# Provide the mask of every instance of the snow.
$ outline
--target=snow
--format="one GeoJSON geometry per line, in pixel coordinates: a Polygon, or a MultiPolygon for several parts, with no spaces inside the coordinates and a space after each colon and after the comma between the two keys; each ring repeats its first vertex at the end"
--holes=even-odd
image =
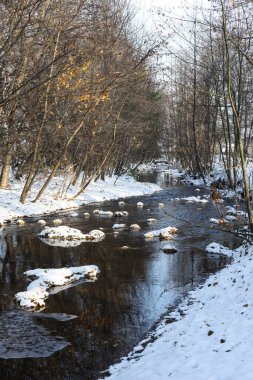
{"type": "Polygon", "coordinates": [[[133,230],[139,230],[142,228],[137,224],[132,224],[131,226],[130,224],[130,229],[133,230]]]}
{"type": "Polygon", "coordinates": [[[0,190],[0,225],[6,223],[7,221],[14,220],[27,216],[42,215],[52,213],[61,210],[76,209],[82,205],[97,202],[134,196],[141,196],[151,194],[162,189],[158,185],[149,183],[140,183],[130,176],[125,175],[118,178],[115,176],[105,178],[105,181],[99,180],[90,184],[86,191],[75,199],[71,199],[73,195],[77,193],[79,187],[70,186],[66,195],[62,199],[58,194],[60,189],[66,181],[66,176],[59,176],[54,178],[41,198],[35,203],[32,202],[43,182],[37,182],[29,195],[25,204],[20,203],[19,199],[24,182],[15,180],[10,182],[10,189],[6,190],[0,190]]]}
{"type": "Polygon", "coordinates": [[[115,213],[114,211],[114,216],[117,217],[121,217],[128,216],[129,213],[126,211],[116,211],[115,213]]]}
{"type": "Polygon", "coordinates": [[[232,215],[228,215],[224,218],[228,221],[233,221],[237,220],[237,217],[232,215]]]}
{"type": "Polygon", "coordinates": [[[190,197],[185,197],[180,199],[191,203],[195,202],[198,203],[208,203],[208,200],[207,199],[203,199],[203,197],[201,200],[200,196],[188,196],[190,197]]]}
{"type": "Polygon", "coordinates": [[[154,380],[166,379],[175,380],[251,380],[253,368],[252,359],[253,331],[253,284],[252,280],[253,274],[253,246],[243,246],[233,251],[216,243],[211,243],[212,250],[219,251],[234,257],[232,263],[217,273],[209,277],[205,283],[190,293],[180,304],[177,309],[166,316],[151,336],[143,341],[125,358],[121,362],[110,367],[110,380],[126,380],[130,379],[143,380],[150,378],[154,380]],[[173,319],[173,323],[167,323],[173,319]]]}
{"type": "Polygon", "coordinates": [[[147,218],[147,223],[156,223],[157,221],[157,219],[153,218],[149,218],[148,220],[147,218]]]}
{"type": "Polygon", "coordinates": [[[143,207],[144,206],[143,202],[137,202],[137,207],[143,207]]]}
{"type": "Polygon", "coordinates": [[[46,225],[46,221],[42,219],[40,219],[40,221],[39,219],[37,223],[40,225],[46,225]]]}
{"type": "Polygon", "coordinates": [[[232,257],[234,253],[234,251],[229,249],[229,248],[223,246],[223,245],[213,242],[214,243],[210,243],[206,248],[206,251],[210,253],[212,253],[224,255],[230,257],[232,257]]]}
{"type": "Polygon", "coordinates": [[[155,238],[153,237],[158,237],[162,239],[171,239],[173,238],[172,234],[175,234],[177,231],[178,230],[174,227],[167,227],[159,230],[156,230],[150,231],[144,234],[144,237],[150,239],[155,238]]]}
{"type": "Polygon", "coordinates": [[[102,216],[112,217],[113,216],[113,212],[109,211],[105,211],[97,209],[96,208],[93,212],[93,214],[97,215],[102,216]]]}
{"type": "Polygon", "coordinates": [[[47,227],[38,234],[39,237],[46,239],[70,240],[87,240],[98,241],[104,238],[105,237],[105,233],[99,230],[94,230],[87,234],[83,234],[80,230],[73,228],[72,228],[65,226],[60,226],[58,227],[47,227]]]}
{"type": "Polygon", "coordinates": [[[222,219],[210,218],[210,222],[212,223],[219,224],[224,224],[224,220],[222,219]]]}
{"type": "Polygon", "coordinates": [[[120,201],[119,200],[118,205],[123,207],[124,205],[125,207],[125,202],[124,201],[120,201]]]}
{"type": "Polygon", "coordinates": [[[62,224],[62,219],[55,219],[54,221],[53,219],[53,224],[56,225],[62,224]]]}
{"type": "Polygon", "coordinates": [[[100,230],[93,230],[91,231],[90,231],[88,235],[94,238],[95,240],[102,239],[105,237],[105,233],[100,230]]]}
{"type": "Polygon", "coordinates": [[[16,301],[18,302],[20,306],[25,308],[34,309],[40,308],[45,306],[45,300],[49,295],[48,290],[53,287],[65,285],[81,279],[85,277],[95,279],[97,274],[99,271],[98,267],[94,265],[88,265],[90,266],[71,267],[67,268],[51,269],[38,269],[26,271],[24,274],[28,277],[33,278],[37,278],[29,284],[26,291],[17,293],[15,296],[16,301]]]}
{"type": "Polygon", "coordinates": [[[232,215],[236,215],[237,214],[237,210],[233,207],[229,206],[226,206],[225,209],[226,209],[226,213],[232,215]]]}
{"type": "Polygon", "coordinates": [[[239,210],[237,204],[236,206],[237,208],[232,207],[230,206],[226,206],[226,212],[228,215],[237,216],[245,216],[246,218],[247,214],[245,211],[239,210]]]}
{"type": "Polygon", "coordinates": [[[26,224],[25,223],[25,221],[21,219],[18,219],[17,222],[17,224],[22,225],[26,224]]]}
{"type": "Polygon", "coordinates": [[[112,229],[122,229],[126,228],[126,224],[121,224],[115,223],[112,227],[112,229]]]}

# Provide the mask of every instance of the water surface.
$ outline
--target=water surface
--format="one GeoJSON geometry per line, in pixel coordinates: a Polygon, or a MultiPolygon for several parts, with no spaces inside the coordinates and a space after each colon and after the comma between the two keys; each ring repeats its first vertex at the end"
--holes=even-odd
{"type": "MultiPolygon", "coordinates": [[[[140,180],[155,181],[163,187],[163,191],[150,196],[128,198],[123,209],[129,212],[129,216],[122,219],[99,217],[91,213],[96,208],[114,211],[119,210],[118,201],[107,202],[102,205],[92,205],[78,209],[78,217],[71,217],[72,212],[66,212],[44,218],[50,226],[54,218],[61,217],[64,224],[88,232],[92,229],[102,228],[107,237],[100,243],[85,242],[78,246],[65,248],[51,246],[40,240],[36,235],[43,228],[34,222],[39,218],[30,218],[25,226],[9,226],[4,228],[0,242],[0,323],[0,363],[1,379],[97,379],[100,373],[117,360],[141,340],[167,310],[172,307],[192,288],[202,281],[210,274],[223,267],[227,263],[223,257],[212,259],[205,254],[204,249],[207,244],[214,240],[232,248],[236,243],[229,235],[210,229],[209,217],[217,217],[217,213],[212,203],[204,204],[188,203],[174,199],[197,194],[194,187],[182,185],[166,173],[150,173],[140,180]],[[78,266],[96,264],[101,270],[96,282],[82,282],[50,295],[46,302],[46,309],[39,313],[33,313],[19,310],[13,302],[13,297],[16,292],[25,290],[28,281],[23,275],[24,271],[37,268],[59,268],[65,266],[78,266]],[[150,230],[169,226],[178,227],[178,232],[173,243],[179,252],[172,255],[163,253],[161,247],[169,242],[161,242],[157,239],[150,241],[144,239],[143,234],[150,230]],[[129,225],[137,222],[141,227],[140,231],[121,230],[116,235],[111,228],[116,221],[129,225]],[[151,226],[147,223],[147,218],[157,218],[157,223],[151,226]],[[144,204],[144,209],[138,209],[135,204],[141,200],[144,204]],[[83,215],[84,212],[90,212],[92,217],[85,219],[83,215]],[[165,203],[165,208],[158,208],[159,202],[165,203]]],[[[201,195],[205,194],[205,190],[201,190],[201,195]]]]}

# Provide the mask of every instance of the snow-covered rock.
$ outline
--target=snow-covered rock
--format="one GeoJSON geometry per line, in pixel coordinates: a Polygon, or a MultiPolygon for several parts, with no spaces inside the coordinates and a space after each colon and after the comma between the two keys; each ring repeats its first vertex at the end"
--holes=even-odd
{"type": "Polygon", "coordinates": [[[233,221],[237,220],[237,217],[233,215],[226,215],[225,219],[228,221],[233,221]]]}
{"type": "Polygon", "coordinates": [[[204,199],[199,196],[195,197],[196,196],[191,196],[187,197],[184,197],[180,199],[191,203],[208,203],[208,200],[206,199],[204,199]]]}
{"type": "Polygon", "coordinates": [[[158,237],[161,239],[168,239],[168,240],[173,238],[173,236],[171,236],[177,232],[177,228],[173,227],[168,227],[158,230],[150,231],[144,234],[144,237],[150,239],[155,238],[153,237],[158,237]]]}
{"type": "Polygon", "coordinates": [[[86,212],[83,214],[85,218],[89,218],[90,216],[91,215],[87,212],[86,212]]]}
{"type": "Polygon", "coordinates": [[[239,210],[235,208],[230,206],[226,206],[226,214],[234,216],[247,216],[247,213],[245,211],[239,210]]]}
{"type": "Polygon", "coordinates": [[[105,233],[103,231],[99,230],[92,230],[88,235],[92,237],[97,240],[98,239],[103,239],[105,237],[105,233]]]}
{"type": "Polygon", "coordinates": [[[121,217],[128,216],[129,213],[126,211],[116,211],[115,213],[114,211],[114,216],[117,217],[121,217]]]}
{"type": "Polygon", "coordinates": [[[139,230],[142,228],[137,224],[132,224],[131,226],[130,224],[130,229],[133,230],[139,230]]]}
{"type": "Polygon", "coordinates": [[[225,223],[224,219],[222,219],[210,218],[210,222],[216,224],[220,224],[220,225],[225,223]]]}
{"type": "Polygon", "coordinates": [[[24,225],[25,223],[26,222],[22,219],[18,219],[17,222],[18,225],[24,225]]]}
{"type": "Polygon", "coordinates": [[[163,252],[168,253],[176,253],[177,251],[177,250],[174,246],[170,245],[166,245],[161,248],[163,251],[163,252]]]}
{"type": "Polygon", "coordinates": [[[158,222],[157,221],[157,219],[153,218],[149,218],[148,220],[147,218],[147,223],[151,223],[150,224],[158,222]]]}
{"type": "Polygon", "coordinates": [[[97,215],[102,216],[112,217],[113,216],[113,212],[109,211],[105,211],[97,209],[93,211],[93,214],[97,215]]]}
{"type": "Polygon", "coordinates": [[[53,220],[52,224],[53,223],[55,225],[63,224],[62,223],[62,219],[58,219],[60,218],[53,220]]]}
{"type": "Polygon", "coordinates": [[[79,214],[77,212],[75,212],[69,215],[72,217],[78,217],[79,214]]]}
{"type": "Polygon", "coordinates": [[[39,219],[37,223],[40,225],[45,226],[46,225],[46,221],[42,219],[40,219],[40,221],[39,219]]]}
{"type": "Polygon", "coordinates": [[[164,207],[164,203],[158,203],[158,205],[161,209],[162,208],[164,207]]]}
{"type": "Polygon", "coordinates": [[[144,207],[144,203],[142,202],[137,202],[137,207],[141,208],[144,207]]]}
{"type": "Polygon", "coordinates": [[[119,200],[118,205],[123,207],[124,205],[125,207],[125,202],[124,201],[120,201],[119,200]]]}
{"type": "Polygon", "coordinates": [[[229,215],[237,215],[237,211],[234,207],[228,206],[226,206],[225,209],[226,209],[226,213],[229,215]]]}
{"type": "Polygon", "coordinates": [[[112,227],[112,229],[122,229],[126,228],[126,224],[121,224],[115,223],[112,227]]]}
{"type": "Polygon", "coordinates": [[[80,230],[73,228],[72,228],[65,226],[61,226],[57,227],[47,227],[37,235],[40,237],[46,239],[70,240],[95,240],[100,239],[105,237],[105,235],[103,231],[97,230],[92,231],[88,234],[83,234],[80,230]]]}
{"type": "Polygon", "coordinates": [[[117,217],[123,217],[124,215],[123,216],[123,211],[116,211],[115,213],[114,211],[114,216],[117,217]]]}
{"type": "Polygon", "coordinates": [[[32,309],[40,308],[45,306],[45,300],[49,295],[48,290],[52,287],[65,285],[79,280],[83,278],[95,279],[97,274],[99,271],[98,267],[94,265],[87,265],[89,266],[72,267],[68,268],[52,269],[40,269],[30,270],[24,273],[27,277],[33,278],[37,278],[31,282],[27,288],[27,291],[17,293],[15,296],[16,301],[18,302],[21,307],[32,309]]]}

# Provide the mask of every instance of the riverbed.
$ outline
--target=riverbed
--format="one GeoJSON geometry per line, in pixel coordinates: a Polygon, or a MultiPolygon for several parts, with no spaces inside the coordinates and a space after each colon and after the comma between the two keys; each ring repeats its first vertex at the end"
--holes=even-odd
{"type": "Polygon", "coordinates": [[[73,211],[48,216],[44,218],[49,226],[53,220],[60,217],[65,225],[79,229],[85,233],[93,229],[102,228],[107,235],[103,241],[96,243],[87,242],[75,247],[63,247],[51,246],[40,240],[36,235],[43,228],[36,223],[37,218],[29,218],[24,226],[9,225],[4,228],[1,240],[1,266],[0,337],[1,341],[0,354],[1,379],[96,379],[101,376],[108,366],[124,355],[150,331],[168,309],[173,309],[186,293],[206,278],[210,274],[222,268],[227,260],[223,257],[214,258],[207,255],[203,249],[208,243],[215,241],[232,248],[238,244],[230,235],[210,228],[209,218],[217,217],[217,211],[211,202],[204,204],[189,203],[176,199],[193,195],[204,195],[208,192],[202,188],[197,194],[195,187],[182,184],[167,173],[151,173],[142,176],[141,180],[156,182],[163,190],[150,196],[127,198],[123,209],[129,212],[128,217],[121,218],[119,223],[133,224],[138,223],[142,228],[138,231],[122,230],[116,233],[111,229],[117,218],[109,218],[93,215],[93,210],[97,208],[114,212],[121,209],[116,201],[86,206],[79,209],[76,217],[71,216],[73,211]],[[24,291],[28,283],[22,273],[29,269],[87,265],[92,264],[99,266],[100,274],[95,282],[84,281],[52,291],[46,302],[46,309],[40,312],[29,312],[20,310],[13,302],[13,296],[19,291],[24,291]],[[178,252],[174,254],[165,254],[161,249],[168,242],[160,242],[157,238],[150,241],[144,239],[144,232],[172,225],[178,228],[173,243],[178,252]],[[151,225],[147,222],[147,218],[154,218],[158,221],[151,225]],[[145,203],[143,208],[136,208],[137,201],[145,203]],[[90,212],[90,218],[84,218],[84,212],[90,212]],[[164,203],[164,208],[158,207],[159,203],[164,203]]]}

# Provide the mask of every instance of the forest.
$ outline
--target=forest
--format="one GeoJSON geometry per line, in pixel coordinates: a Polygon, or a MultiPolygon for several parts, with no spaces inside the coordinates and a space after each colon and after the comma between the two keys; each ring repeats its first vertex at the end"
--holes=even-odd
{"type": "Polygon", "coordinates": [[[204,7],[195,6],[182,18],[173,17],[172,11],[157,9],[156,16],[159,21],[153,33],[143,32],[143,27],[133,22],[135,10],[133,3],[128,0],[50,0],[1,1],[0,8],[0,94],[0,148],[1,166],[0,189],[8,189],[10,177],[23,180],[20,202],[24,204],[35,182],[40,183],[39,189],[33,200],[37,201],[44,193],[52,179],[58,175],[69,179],[62,193],[63,197],[71,185],[79,185],[75,197],[83,193],[92,181],[112,174],[121,175],[129,171],[133,173],[140,164],[150,162],[165,154],[168,160],[178,162],[186,172],[203,179],[212,171],[215,158],[219,157],[226,174],[225,181],[229,188],[236,190],[238,186],[242,186],[250,224],[253,229],[253,218],[251,200],[252,179],[249,170],[253,148],[252,143],[253,116],[252,109],[252,81],[253,59],[252,36],[252,1],[218,1],[206,2],[204,7]]]}
{"type": "Polygon", "coordinates": [[[174,20],[173,16],[165,12],[161,13],[163,31],[170,29],[171,34],[179,46],[175,48],[169,46],[163,49],[169,58],[169,63],[166,74],[168,84],[167,89],[167,133],[166,144],[167,154],[180,162],[184,170],[203,179],[213,170],[214,161],[218,158],[223,167],[225,175],[223,179],[228,187],[236,191],[240,189],[247,208],[249,223],[252,229],[253,221],[251,200],[252,186],[252,155],[253,151],[252,140],[253,116],[252,110],[253,60],[252,34],[253,22],[253,10],[251,1],[221,1],[205,2],[206,6],[196,7],[189,12],[189,16],[174,20]]]}
{"type": "Polygon", "coordinates": [[[253,304],[253,1],[247,0],[0,0],[0,342],[0,371],[2,380],[84,380],[112,379],[165,380],[252,380],[253,304]]]}
{"type": "Polygon", "coordinates": [[[155,50],[155,46],[146,46],[144,40],[136,38],[131,22],[133,17],[131,8],[127,0],[70,0],[18,0],[14,1],[1,1],[0,8],[0,137],[1,176],[0,189],[7,189],[11,174],[17,179],[25,178],[20,200],[23,204],[35,182],[40,181],[41,187],[34,201],[39,199],[55,175],[69,175],[69,183],[66,188],[77,181],[80,189],[77,195],[85,190],[92,180],[113,173],[119,175],[145,161],[159,155],[159,141],[165,118],[162,93],[152,76],[152,65],[148,65],[148,60],[155,50]]]}

